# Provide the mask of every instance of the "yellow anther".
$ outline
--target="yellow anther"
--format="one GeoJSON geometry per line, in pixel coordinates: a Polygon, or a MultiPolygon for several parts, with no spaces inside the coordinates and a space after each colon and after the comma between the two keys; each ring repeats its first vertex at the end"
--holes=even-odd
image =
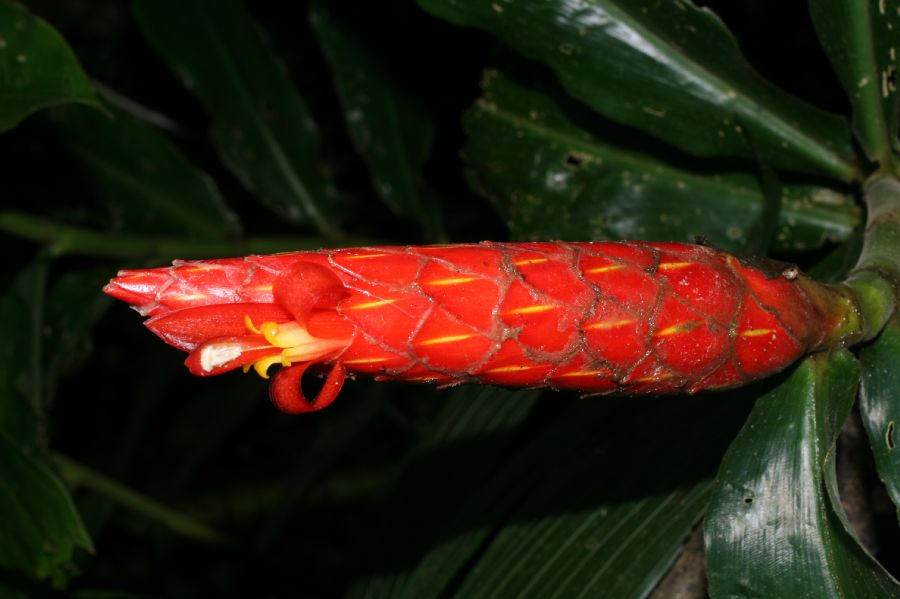
{"type": "Polygon", "coordinates": [[[245,328],[249,331],[255,334],[262,334],[262,332],[256,327],[252,321],[251,317],[247,314],[245,314],[244,321],[245,328]]]}
{"type": "Polygon", "coordinates": [[[349,310],[358,310],[374,308],[383,306],[391,304],[397,301],[396,299],[384,299],[376,301],[364,303],[354,305],[347,308],[349,310]]]}
{"type": "Polygon", "coordinates": [[[419,342],[418,345],[433,345],[450,343],[464,340],[477,336],[474,334],[463,334],[459,335],[454,335],[435,338],[419,342]]]}
{"type": "Polygon", "coordinates": [[[606,330],[634,323],[634,319],[622,319],[618,320],[612,320],[592,323],[583,327],[587,330],[606,330]]]}
{"type": "Polygon", "coordinates": [[[552,310],[557,307],[553,305],[542,305],[538,304],[540,305],[535,305],[518,308],[510,310],[504,313],[507,315],[513,315],[526,314],[537,313],[552,310]]]}
{"type": "Polygon", "coordinates": [[[455,278],[444,279],[429,281],[422,283],[423,285],[442,286],[446,286],[467,283],[473,281],[479,280],[479,277],[459,277],[455,278]]]}
{"type": "Polygon", "coordinates": [[[274,346],[277,346],[276,339],[278,332],[279,326],[277,323],[269,321],[270,322],[264,322],[260,327],[260,332],[265,338],[268,343],[274,346]]]}
{"type": "Polygon", "coordinates": [[[694,264],[690,262],[669,262],[659,264],[658,270],[673,270],[688,267],[694,264]]]}
{"type": "MultiPolygon", "coordinates": [[[[257,374],[264,379],[269,379],[268,368],[277,363],[282,363],[282,359],[280,355],[273,356],[268,356],[255,361],[252,365],[257,374]]],[[[247,371],[245,366],[245,372],[247,371]]]]}
{"type": "Polygon", "coordinates": [[[751,329],[740,332],[741,336],[748,337],[752,337],[763,336],[771,334],[775,332],[774,329],[751,329]]]}
{"type": "Polygon", "coordinates": [[[611,265],[589,269],[584,274],[600,274],[617,270],[624,268],[624,265],[619,265],[615,264],[611,265]]]}
{"type": "Polygon", "coordinates": [[[690,331],[698,327],[701,323],[698,321],[688,321],[673,325],[657,331],[655,335],[659,337],[674,335],[690,331]]]}

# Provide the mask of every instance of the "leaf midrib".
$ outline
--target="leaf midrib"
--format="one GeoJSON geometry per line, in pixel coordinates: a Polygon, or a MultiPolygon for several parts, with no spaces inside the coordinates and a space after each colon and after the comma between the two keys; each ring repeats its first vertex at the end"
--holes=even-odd
{"type": "MultiPolygon", "coordinates": [[[[692,81],[716,93],[726,103],[718,105],[724,108],[729,104],[735,107],[734,112],[796,146],[805,148],[809,156],[814,156],[834,167],[841,167],[841,176],[850,180],[857,176],[857,168],[855,164],[829,149],[828,145],[794,126],[777,113],[767,109],[753,100],[739,83],[728,85],[719,75],[697,60],[693,60],[683,49],[659,36],[655,31],[644,25],[625,8],[612,1],[588,0],[590,4],[597,6],[604,10],[616,21],[624,25],[644,39],[650,41],[650,46],[657,51],[653,59],[662,62],[666,58],[680,59],[669,62],[682,68],[677,72],[690,73],[692,81]],[[760,120],[755,117],[762,114],[768,114],[773,118],[760,120]],[[769,126],[771,121],[781,126],[769,126]],[[729,91],[733,92],[734,98],[729,95],[729,91]],[[786,136],[782,131],[791,133],[786,136]]],[[[751,67],[747,65],[750,75],[768,85],[751,67]]],[[[700,10],[691,4],[691,8],[696,11],[700,10]]]]}
{"type": "Polygon", "coordinates": [[[217,237],[221,237],[219,227],[208,220],[203,212],[184,209],[184,203],[170,197],[167,193],[143,182],[104,157],[81,144],[73,142],[71,146],[83,159],[111,177],[150,201],[164,212],[190,228],[203,230],[207,233],[213,233],[217,237]]]}
{"type": "Polygon", "coordinates": [[[236,70],[232,56],[218,34],[218,32],[204,15],[200,15],[196,22],[200,22],[203,30],[211,42],[213,50],[222,57],[223,70],[232,83],[237,92],[236,96],[245,107],[247,113],[251,118],[261,135],[278,168],[282,173],[287,183],[301,203],[307,214],[316,226],[320,233],[326,236],[332,236],[333,229],[324,218],[313,200],[309,190],[291,166],[279,141],[265,121],[258,115],[253,103],[249,97],[242,77],[236,70]]]}

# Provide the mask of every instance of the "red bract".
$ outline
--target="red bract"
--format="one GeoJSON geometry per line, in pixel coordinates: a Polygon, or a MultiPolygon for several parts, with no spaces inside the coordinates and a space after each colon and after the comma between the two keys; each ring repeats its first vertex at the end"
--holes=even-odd
{"type": "Polygon", "coordinates": [[[104,291],[133,305],[147,319],[146,325],[167,342],[190,353],[186,363],[193,375],[208,376],[251,366],[264,378],[272,365],[281,365],[270,386],[273,402],[288,413],[322,409],[337,397],[347,370],[386,379],[446,384],[473,382],[502,385],[570,389],[586,393],[671,393],[735,387],[781,370],[804,353],[819,346],[841,321],[841,302],[832,301],[831,292],[792,270],[770,272],[749,266],[730,255],[707,247],[672,243],[570,243],[557,242],[361,248],[176,263],[172,267],[120,272],[104,291]],[[314,401],[306,401],[300,389],[300,378],[313,363],[331,367],[325,386],[314,401]]]}

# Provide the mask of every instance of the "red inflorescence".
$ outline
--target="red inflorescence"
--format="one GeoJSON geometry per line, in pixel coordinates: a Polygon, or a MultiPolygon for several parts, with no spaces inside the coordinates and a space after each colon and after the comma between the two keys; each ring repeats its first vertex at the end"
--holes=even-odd
{"type": "Polygon", "coordinates": [[[777,372],[823,341],[838,320],[810,296],[808,279],[767,274],[715,249],[676,243],[605,242],[581,243],[549,242],[358,248],[175,263],[172,267],[122,272],[105,287],[107,293],[131,304],[148,319],[145,324],[168,343],[191,353],[186,363],[193,374],[205,376],[253,366],[264,378],[272,365],[283,365],[271,384],[271,396],[276,405],[290,413],[320,409],[335,399],[347,370],[384,379],[453,384],[466,382],[578,390],[585,393],[673,393],[734,387],[777,372]],[[318,397],[310,402],[303,397],[299,384],[306,367],[321,363],[332,368],[318,397]]]}

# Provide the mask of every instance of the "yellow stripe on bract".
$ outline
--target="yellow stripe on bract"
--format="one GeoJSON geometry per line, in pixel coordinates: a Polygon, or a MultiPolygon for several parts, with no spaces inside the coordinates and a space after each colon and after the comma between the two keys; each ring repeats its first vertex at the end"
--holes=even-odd
{"type": "Polygon", "coordinates": [[[690,331],[696,328],[700,325],[700,321],[687,321],[667,327],[656,332],[655,335],[659,337],[665,336],[669,336],[690,331]]]}
{"type": "Polygon", "coordinates": [[[455,285],[458,284],[467,283],[473,281],[479,280],[479,277],[456,277],[458,278],[442,279],[430,281],[420,283],[424,285],[443,286],[455,285]]]}
{"type": "Polygon", "coordinates": [[[514,262],[514,266],[522,266],[541,263],[547,262],[549,258],[536,258],[532,259],[526,259],[514,262]]]}
{"type": "Polygon", "coordinates": [[[246,288],[246,291],[252,291],[267,292],[272,291],[272,285],[270,284],[271,285],[266,285],[246,288]]]}
{"type": "Polygon", "coordinates": [[[608,374],[608,372],[603,370],[583,370],[581,371],[575,371],[567,373],[556,375],[552,378],[574,377],[597,376],[604,376],[608,374]]]}
{"type": "Polygon", "coordinates": [[[358,304],[345,308],[348,310],[358,310],[374,308],[383,306],[391,304],[397,301],[397,299],[385,299],[381,300],[358,304]]]}
{"type": "Polygon", "coordinates": [[[657,374],[649,375],[636,379],[628,382],[630,383],[634,383],[655,382],[670,379],[674,375],[666,373],[667,374],[657,374]]]}
{"type": "Polygon", "coordinates": [[[451,343],[464,340],[478,336],[475,334],[462,334],[460,335],[454,335],[434,338],[419,342],[417,345],[433,345],[451,343]]]}
{"type": "Polygon", "coordinates": [[[658,265],[658,270],[673,270],[688,267],[693,265],[695,263],[689,262],[670,262],[668,263],[662,263],[658,265]]]}
{"type": "Polygon", "coordinates": [[[617,270],[624,268],[624,265],[609,265],[601,267],[593,268],[585,271],[585,274],[600,274],[617,270]]]}
{"type": "Polygon", "coordinates": [[[206,294],[183,294],[181,295],[176,295],[170,296],[165,298],[164,301],[190,301],[200,299],[204,299],[210,296],[206,294]]]}
{"type": "Polygon", "coordinates": [[[754,337],[767,335],[775,332],[774,329],[752,329],[740,332],[741,336],[748,337],[754,337]]]}
{"type": "Polygon", "coordinates": [[[504,313],[506,315],[515,315],[537,313],[552,310],[556,308],[556,306],[550,305],[530,305],[532,306],[527,306],[510,310],[504,313]]]}
{"type": "Polygon", "coordinates": [[[368,364],[385,362],[391,358],[383,357],[379,357],[377,358],[363,358],[352,360],[346,360],[342,362],[346,365],[368,364]]]}
{"type": "Polygon", "coordinates": [[[335,259],[357,260],[364,259],[368,259],[381,257],[391,255],[384,253],[374,253],[372,254],[344,255],[340,255],[335,257],[335,259]]]}
{"type": "Polygon", "coordinates": [[[516,372],[538,368],[534,365],[529,366],[521,365],[513,365],[509,366],[506,366],[494,368],[486,371],[482,374],[504,373],[511,372],[516,372]]]}
{"type": "Polygon", "coordinates": [[[632,319],[623,319],[621,320],[615,320],[592,323],[584,327],[587,330],[605,330],[627,325],[636,322],[632,319]]]}

